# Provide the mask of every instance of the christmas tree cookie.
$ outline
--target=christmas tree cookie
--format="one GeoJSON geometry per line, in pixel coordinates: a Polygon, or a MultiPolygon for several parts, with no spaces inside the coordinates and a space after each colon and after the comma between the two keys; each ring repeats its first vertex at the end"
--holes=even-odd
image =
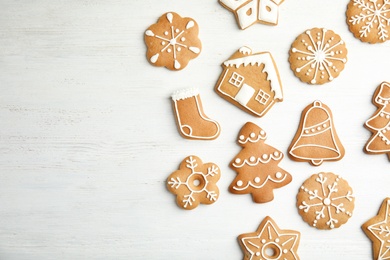
{"type": "Polygon", "coordinates": [[[355,200],[352,189],[347,182],[339,176],[332,173],[321,172],[310,177],[303,183],[297,195],[297,205],[299,213],[305,222],[318,229],[332,229],[340,227],[342,224],[346,223],[351,216],[354,208],[354,200],[355,200]]]}
{"type": "Polygon", "coordinates": [[[219,190],[216,184],[220,178],[220,169],[215,163],[207,163],[203,164],[202,160],[198,157],[193,155],[185,158],[181,163],[178,170],[169,175],[167,182],[167,187],[170,192],[176,195],[176,201],[179,206],[184,209],[189,210],[196,208],[200,203],[205,204],[211,204],[218,200],[219,194],[219,190]]]}
{"type": "Polygon", "coordinates": [[[175,12],[169,12],[164,14],[158,19],[157,23],[150,26],[145,32],[144,39],[147,46],[147,58],[150,64],[158,67],[163,66],[171,70],[177,71],[185,68],[190,60],[195,58],[201,53],[201,43],[198,37],[198,24],[191,18],[183,18],[175,12]]]}
{"type": "Polygon", "coordinates": [[[390,95],[390,83],[383,82],[376,90],[373,96],[372,102],[378,108],[371,118],[365,122],[365,127],[372,132],[372,136],[365,146],[365,151],[369,154],[387,154],[390,161],[390,95]]]}
{"type": "Polygon", "coordinates": [[[362,229],[372,242],[373,246],[373,259],[380,260],[386,259],[390,259],[390,242],[389,238],[390,234],[390,198],[383,199],[383,201],[377,215],[366,222],[362,225],[362,229]]]}
{"type": "Polygon", "coordinates": [[[300,240],[300,233],[293,230],[283,230],[279,228],[273,219],[267,216],[260,224],[256,232],[248,233],[240,235],[238,239],[241,248],[244,253],[244,260],[260,259],[269,260],[275,259],[292,260],[300,260],[297,251],[300,240]]]}
{"type": "Polygon", "coordinates": [[[325,161],[336,161],[342,159],[345,153],[344,148],[339,139],[334,126],[332,114],[330,108],[319,101],[315,101],[314,103],[309,105],[303,110],[299,126],[295,136],[289,148],[289,155],[291,159],[300,162],[308,162],[315,166],[319,166],[325,161]]]}
{"type": "Polygon", "coordinates": [[[274,199],[273,189],[279,188],[284,186],[291,182],[292,177],[289,173],[278,166],[278,165],[283,158],[283,153],[271,146],[265,144],[266,136],[265,131],[255,124],[248,121],[242,128],[238,137],[238,144],[243,148],[230,163],[230,167],[235,170],[238,174],[230,186],[229,191],[235,194],[252,194],[253,201],[257,203],[266,203],[274,199]]]}

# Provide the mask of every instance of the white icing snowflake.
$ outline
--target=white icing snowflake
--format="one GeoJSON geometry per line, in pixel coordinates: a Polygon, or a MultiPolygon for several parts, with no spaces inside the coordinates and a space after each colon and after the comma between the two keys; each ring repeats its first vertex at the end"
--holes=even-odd
{"type": "Polygon", "coordinates": [[[334,43],[336,34],[332,31],[325,29],[319,29],[315,28],[304,33],[307,35],[308,40],[302,39],[299,43],[295,44],[291,51],[294,55],[296,53],[293,58],[303,63],[302,66],[295,68],[295,72],[303,76],[308,76],[313,75],[310,81],[311,84],[315,84],[326,79],[326,73],[328,81],[332,81],[340,72],[335,63],[341,63],[345,64],[347,61],[346,56],[346,52],[343,40],[338,40],[334,43]],[[327,32],[332,35],[327,41],[327,32]],[[335,49],[339,46],[344,48],[335,49]],[[311,31],[316,29],[317,33],[311,31]],[[301,49],[297,46],[303,45],[301,49]]]}
{"type": "Polygon", "coordinates": [[[201,160],[194,156],[190,156],[185,159],[185,166],[182,162],[180,169],[171,174],[168,179],[169,179],[168,184],[173,192],[183,186],[188,190],[188,194],[182,194],[176,193],[183,204],[183,208],[194,208],[199,205],[201,197],[206,197],[210,202],[206,204],[214,203],[217,200],[219,191],[215,184],[219,178],[219,169],[216,164],[211,163],[207,164],[207,172],[203,172],[199,169],[202,165],[201,160]],[[188,170],[183,170],[183,165],[191,170],[189,173],[188,170]],[[197,160],[198,160],[200,165],[198,165],[197,160]]]}
{"type": "MultiPolygon", "coordinates": [[[[189,18],[181,18],[178,14],[168,13],[165,16],[166,20],[162,17],[157,24],[162,26],[161,27],[152,29],[153,28],[149,28],[145,33],[146,36],[156,39],[152,44],[146,44],[153,46],[161,46],[158,52],[154,54],[150,57],[150,61],[153,65],[158,61],[161,55],[168,53],[172,60],[173,57],[173,65],[174,69],[180,69],[186,66],[190,58],[187,60],[183,60],[185,56],[189,56],[185,53],[185,49],[197,55],[201,52],[200,47],[190,46],[187,45],[188,40],[193,41],[192,39],[188,39],[184,36],[197,38],[197,34],[193,35],[187,32],[192,28],[197,28],[197,24],[192,20],[187,19],[189,18]],[[184,28],[182,28],[182,24],[184,19],[188,20],[184,28]],[[174,17],[177,17],[178,21],[174,22],[174,17]],[[165,24],[167,20],[170,24],[165,24]]],[[[166,64],[167,67],[170,68],[172,64],[166,64]]],[[[161,62],[170,62],[169,60],[161,62]]]]}
{"type": "MultiPolygon", "coordinates": [[[[312,223],[313,226],[316,227],[319,221],[326,221],[326,225],[331,229],[335,228],[335,225],[339,223],[340,224],[336,226],[342,225],[337,217],[338,214],[345,214],[349,217],[353,216],[351,211],[350,213],[346,208],[350,208],[352,202],[352,210],[353,208],[353,202],[354,197],[349,187],[345,188],[339,192],[337,185],[341,178],[340,177],[336,177],[333,183],[326,185],[328,178],[321,173],[314,179],[319,185],[321,189],[315,189],[311,190],[303,186],[302,185],[300,193],[303,192],[310,195],[306,197],[310,200],[303,200],[299,206],[299,209],[307,213],[311,211],[315,213],[315,218],[312,223]]],[[[326,176],[330,177],[329,172],[326,176]]]]}
{"type": "Polygon", "coordinates": [[[361,13],[357,15],[352,16],[349,21],[354,25],[362,23],[361,29],[359,32],[361,37],[368,37],[368,35],[375,26],[378,31],[379,40],[386,41],[389,37],[387,28],[385,27],[390,26],[390,18],[387,16],[390,11],[390,0],[384,0],[382,6],[378,0],[353,0],[354,6],[358,6],[359,9],[361,9],[361,13]]]}

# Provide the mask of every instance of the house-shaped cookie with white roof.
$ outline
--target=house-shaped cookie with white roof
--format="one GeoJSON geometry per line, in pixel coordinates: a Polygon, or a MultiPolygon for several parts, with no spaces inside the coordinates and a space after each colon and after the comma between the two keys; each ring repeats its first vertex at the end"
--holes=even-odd
{"type": "Polygon", "coordinates": [[[279,5],[285,0],[218,0],[223,6],[231,11],[235,14],[237,21],[241,29],[245,29],[247,28],[256,22],[272,25],[276,25],[278,22],[279,5]]]}
{"type": "Polygon", "coordinates": [[[215,91],[223,98],[240,108],[256,116],[261,117],[270,109],[275,102],[281,102],[283,98],[282,86],[276,65],[270,53],[264,52],[252,54],[252,50],[247,47],[242,47],[227,60],[222,64],[223,70],[215,87],[215,91]]]}

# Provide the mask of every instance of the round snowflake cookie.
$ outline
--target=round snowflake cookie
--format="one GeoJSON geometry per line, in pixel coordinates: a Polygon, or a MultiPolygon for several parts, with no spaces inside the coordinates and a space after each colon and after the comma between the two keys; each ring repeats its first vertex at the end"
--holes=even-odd
{"type": "Polygon", "coordinates": [[[186,67],[189,61],[197,57],[201,51],[201,43],[198,37],[198,31],[199,31],[197,23],[191,18],[183,18],[179,15],[173,12],[169,12],[162,15],[156,24],[151,25],[145,32],[144,38],[148,49],[147,52],[147,59],[152,65],[159,66],[164,66],[171,70],[180,70],[186,67]]]}
{"type": "Polygon", "coordinates": [[[347,21],[350,30],[354,35],[357,38],[364,42],[373,43],[381,43],[389,40],[390,24],[390,0],[350,0],[346,11],[347,21]]]}
{"type": "Polygon", "coordinates": [[[346,223],[351,216],[354,208],[354,200],[355,200],[352,189],[347,182],[339,176],[332,173],[326,173],[322,172],[313,175],[304,182],[297,195],[297,205],[299,213],[305,222],[318,229],[332,229],[337,228],[346,223]]]}
{"type": "Polygon", "coordinates": [[[290,66],[296,76],[302,81],[311,84],[323,84],[328,82],[339,76],[340,72],[344,69],[344,65],[347,61],[347,50],[344,42],[339,35],[330,30],[322,28],[312,28],[299,35],[292,44],[289,54],[289,58],[290,66]]]}

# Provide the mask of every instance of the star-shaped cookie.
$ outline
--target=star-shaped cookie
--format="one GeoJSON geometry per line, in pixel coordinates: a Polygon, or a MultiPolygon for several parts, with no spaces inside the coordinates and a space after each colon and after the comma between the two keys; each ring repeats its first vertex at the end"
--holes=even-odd
{"type": "Polygon", "coordinates": [[[369,237],[373,244],[373,255],[374,259],[382,260],[385,259],[390,259],[390,209],[390,198],[386,198],[383,202],[381,206],[377,215],[366,222],[361,226],[366,235],[369,237]]]}
{"type": "Polygon", "coordinates": [[[239,243],[244,253],[244,260],[276,259],[295,260],[299,260],[297,253],[297,249],[299,244],[300,234],[299,232],[291,230],[281,230],[271,218],[268,215],[260,224],[256,232],[244,234],[238,236],[239,243]]]}

